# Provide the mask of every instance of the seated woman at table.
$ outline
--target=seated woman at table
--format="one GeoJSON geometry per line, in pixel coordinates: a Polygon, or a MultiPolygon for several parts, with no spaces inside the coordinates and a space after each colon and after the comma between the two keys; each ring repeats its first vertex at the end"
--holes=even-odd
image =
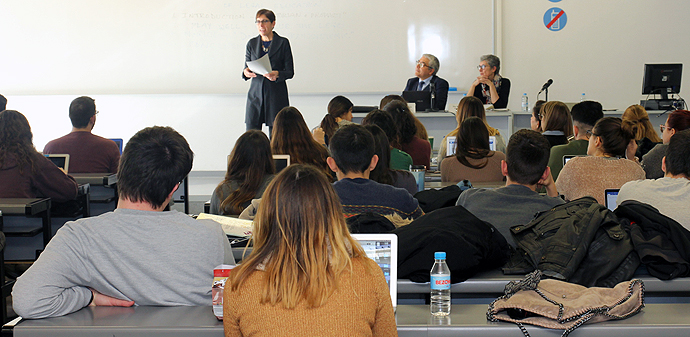
{"type": "Polygon", "coordinates": [[[378,157],[378,161],[375,169],[370,172],[369,179],[373,180],[380,183],[389,185],[400,188],[406,189],[413,196],[418,190],[417,184],[413,175],[409,171],[403,170],[394,170],[389,167],[390,147],[386,133],[377,125],[371,124],[363,126],[371,132],[374,138],[375,148],[375,153],[378,157]]]}
{"type": "Polygon", "coordinates": [[[455,156],[449,157],[443,160],[441,171],[441,178],[443,182],[458,182],[466,179],[472,182],[484,182],[503,181],[503,176],[501,169],[501,162],[506,158],[504,153],[490,150],[489,145],[489,135],[488,130],[484,122],[478,117],[469,117],[462,122],[456,141],[456,147],[455,156]]]}
{"type": "Polygon", "coordinates": [[[532,112],[530,122],[530,126],[531,130],[536,131],[541,133],[541,107],[547,102],[543,100],[537,100],[532,108],[532,112]]]}
{"type": "Polygon", "coordinates": [[[605,189],[618,189],[627,182],[641,179],[645,179],[645,172],[637,162],[625,158],[634,158],[636,147],[634,139],[636,129],[629,124],[616,117],[604,117],[597,122],[592,130],[587,151],[588,157],[574,157],[565,164],[556,181],[557,190],[564,195],[566,201],[570,201],[586,196],[593,196],[600,204],[605,205],[605,189]]]}
{"type": "Polygon", "coordinates": [[[331,170],[328,167],[326,160],[329,156],[327,148],[316,141],[313,137],[300,111],[296,107],[289,106],[280,110],[274,121],[271,142],[271,148],[272,154],[285,154],[290,155],[290,163],[308,164],[313,165],[322,171],[334,181],[331,170]]]}
{"type": "Polygon", "coordinates": [[[431,150],[431,146],[428,140],[420,138],[416,136],[417,128],[414,121],[414,117],[406,103],[399,101],[392,101],[385,106],[383,110],[390,113],[393,119],[395,125],[398,131],[400,148],[399,149],[407,153],[412,157],[413,165],[423,165],[428,169],[430,168],[431,150]]]}
{"type": "Polygon", "coordinates": [[[451,156],[447,154],[447,137],[456,137],[459,131],[460,126],[465,119],[473,116],[481,118],[484,122],[488,130],[490,136],[494,136],[496,141],[496,150],[505,153],[505,141],[499,130],[488,125],[486,118],[486,113],[483,105],[479,99],[473,96],[466,96],[461,99],[457,107],[456,116],[457,128],[446,135],[439,145],[439,151],[437,156],[438,170],[440,171],[442,166],[442,162],[444,158],[451,156]]]}
{"type": "Polygon", "coordinates": [[[628,123],[637,128],[635,135],[635,140],[638,145],[638,149],[635,154],[638,159],[642,158],[647,153],[658,144],[662,143],[662,139],[661,139],[652,125],[647,112],[641,105],[636,104],[628,107],[621,117],[624,123],[628,123]]]}
{"type": "Polygon", "coordinates": [[[557,101],[548,101],[540,109],[540,123],[542,135],[546,137],[552,147],[558,145],[568,144],[568,140],[573,134],[573,124],[569,109],[565,103],[557,101]]]}
{"type": "MultiPolygon", "coordinates": [[[[423,123],[416,117],[414,113],[412,113],[417,131],[415,135],[419,138],[423,140],[429,140],[428,132],[425,127],[423,123]]],[[[382,98],[379,105],[379,109],[383,110],[386,105],[392,101],[396,100],[409,104],[401,95],[390,94],[382,98]]]]}
{"type": "Polygon", "coordinates": [[[279,173],[266,190],[257,216],[254,220],[253,251],[232,272],[226,283],[224,298],[223,322],[226,336],[397,336],[397,329],[387,283],[379,266],[367,257],[361,246],[350,236],[339,199],[328,179],[320,170],[308,165],[291,165],[279,173]]]}
{"type": "Polygon", "coordinates": [[[327,113],[322,120],[318,128],[314,129],[313,134],[315,140],[323,145],[328,145],[328,141],[339,128],[344,125],[353,124],[352,120],[353,116],[352,115],[353,103],[347,98],[343,96],[335,96],[329,103],[327,109],[327,113]]]}
{"type": "Polygon", "coordinates": [[[224,180],[216,187],[211,198],[210,213],[224,215],[238,215],[250,204],[251,200],[260,198],[274,175],[275,167],[268,138],[261,130],[248,130],[237,141],[230,155],[224,180]]]}
{"type": "Polygon", "coordinates": [[[48,197],[57,202],[66,202],[77,198],[78,188],[76,181],[65,173],[48,159],[35,150],[32,140],[33,136],[28,121],[23,114],[13,110],[5,110],[0,112],[0,198],[43,198],[48,197]]]}
{"type": "Polygon", "coordinates": [[[658,144],[646,154],[642,158],[641,164],[646,173],[646,179],[656,179],[664,177],[665,173],[662,169],[662,158],[666,155],[666,151],[671,138],[676,133],[690,128],[690,111],[684,110],[676,110],[669,115],[664,125],[660,125],[662,136],[662,144],[658,144]]]}
{"type": "Polygon", "coordinates": [[[480,99],[483,104],[493,104],[494,108],[499,109],[503,109],[507,107],[511,84],[510,80],[499,75],[500,67],[500,60],[497,56],[489,54],[481,56],[478,68],[480,74],[472,84],[467,93],[480,99]]]}

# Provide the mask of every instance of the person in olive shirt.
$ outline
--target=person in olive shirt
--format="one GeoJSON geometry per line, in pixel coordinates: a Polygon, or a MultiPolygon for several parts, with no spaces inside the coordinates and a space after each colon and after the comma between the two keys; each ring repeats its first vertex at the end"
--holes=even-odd
{"type": "Polygon", "coordinates": [[[554,181],[556,180],[563,166],[563,156],[568,155],[587,155],[588,142],[593,127],[599,119],[603,118],[603,111],[602,106],[599,102],[593,101],[585,101],[574,105],[571,110],[572,120],[573,118],[574,139],[567,144],[552,146],[548,165],[551,169],[554,181]]]}

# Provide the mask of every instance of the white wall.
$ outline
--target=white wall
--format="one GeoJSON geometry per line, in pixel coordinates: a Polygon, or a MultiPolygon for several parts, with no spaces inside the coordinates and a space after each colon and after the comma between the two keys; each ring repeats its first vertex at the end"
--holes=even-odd
{"type": "MultiPolygon", "coordinates": [[[[529,93],[531,104],[542,84],[549,78],[554,78],[549,99],[576,102],[583,91],[591,99],[600,100],[608,109],[623,109],[645,97],[640,94],[643,63],[680,62],[690,65],[690,47],[683,43],[690,29],[690,2],[682,0],[668,0],[651,2],[640,0],[615,1],[565,0],[555,3],[544,0],[533,1],[497,0],[499,10],[497,48],[502,60],[502,74],[513,81],[509,108],[519,110],[519,96],[524,92],[529,93]],[[554,5],[566,10],[569,22],[561,32],[548,31],[542,22],[543,13],[554,5]]],[[[127,93],[127,84],[122,84],[123,92],[92,90],[61,92],[58,80],[32,75],[31,81],[21,80],[21,91],[8,84],[12,78],[23,74],[10,71],[14,63],[5,57],[13,52],[5,42],[0,57],[0,91],[9,98],[8,108],[24,112],[31,123],[36,147],[41,150],[47,141],[69,132],[68,108],[70,100],[81,95],[89,95],[95,98],[100,113],[94,133],[111,138],[128,138],[141,128],[152,125],[169,125],[177,129],[187,138],[196,154],[194,170],[224,170],[226,157],[236,140],[245,130],[244,119],[245,95],[243,89],[231,94],[211,92],[147,94],[127,93]],[[33,80],[38,88],[40,83],[58,84],[53,92],[34,95],[29,92],[33,80]]],[[[350,79],[351,70],[337,66],[338,76],[321,78],[315,81],[321,93],[300,93],[297,77],[289,82],[291,104],[300,108],[310,128],[316,126],[323,116],[328,101],[339,92],[329,90],[329,83],[350,79]]],[[[404,85],[404,79],[412,76],[413,68],[409,65],[397,65],[395,70],[371,76],[396,78],[384,88],[367,93],[345,93],[357,105],[376,105],[385,94],[398,93],[404,85]]],[[[489,46],[462,57],[462,65],[442,64],[441,74],[462,92],[469,87],[480,54],[492,52],[489,46]]],[[[64,46],[61,52],[77,55],[84,50],[69,50],[69,42],[60,31],[60,15],[68,15],[62,11],[48,13],[37,9],[34,18],[56,21],[55,25],[39,31],[58,41],[54,45],[64,46]]],[[[375,29],[366,45],[370,47],[378,41],[384,41],[390,32],[387,21],[397,19],[377,12],[375,29]]],[[[358,51],[357,64],[385,61],[391,56],[386,48],[358,51]]],[[[492,1],[486,0],[479,6],[451,3],[444,4],[452,9],[484,18],[492,1]]],[[[132,11],[115,11],[111,16],[126,25],[132,11]]],[[[490,14],[474,32],[478,35],[491,31],[490,14]]],[[[453,40],[444,43],[466,49],[477,48],[470,42],[453,40]]],[[[224,65],[217,67],[226,77],[235,76],[234,68],[224,65]]],[[[39,55],[26,54],[27,62],[33,57],[38,62],[54,56],[48,53],[39,55]]],[[[96,84],[102,80],[96,67],[87,69],[96,84]]],[[[9,0],[0,5],[24,3],[31,5],[37,1],[9,0]]],[[[95,30],[108,14],[91,19],[95,30]]],[[[453,20],[447,16],[438,16],[443,28],[453,20]]],[[[441,11],[421,5],[411,9],[417,11],[441,11]]],[[[305,63],[296,69],[307,74],[313,70],[305,63]]],[[[225,62],[210,54],[208,62],[225,62]]],[[[100,1],[103,7],[112,8],[112,1],[100,1]]],[[[155,1],[150,3],[169,3],[171,7],[182,2],[155,1]]],[[[690,91],[687,73],[682,87],[690,91]]],[[[452,96],[447,104],[457,104],[458,96],[452,96]]],[[[215,5],[245,6],[221,1],[215,5]]],[[[237,75],[239,86],[249,87],[237,75]]],[[[397,1],[388,1],[379,5],[396,5],[397,1]]],[[[294,42],[300,39],[300,35],[289,35],[294,42]]],[[[75,68],[63,69],[66,77],[75,68]]],[[[22,41],[29,45],[40,41],[22,41]]],[[[6,12],[0,6],[0,17],[6,12]]],[[[352,25],[359,24],[353,16],[352,25]]],[[[491,45],[491,37],[486,37],[487,43],[491,45]]],[[[103,42],[111,37],[103,35],[103,42]]],[[[456,125],[448,125],[449,132],[456,125]]]]}

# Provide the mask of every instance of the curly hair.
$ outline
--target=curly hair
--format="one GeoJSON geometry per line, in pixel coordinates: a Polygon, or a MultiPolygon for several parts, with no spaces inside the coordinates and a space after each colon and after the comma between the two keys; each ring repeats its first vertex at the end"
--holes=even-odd
{"type": "Polygon", "coordinates": [[[417,128],[415,124],[415,120],[407,105],[403,102],[397,101],[392,101],[384,107],[384,110],[390,113],[396,126],[399,131],[399,140],[400,144],[406,144],[413,140],[417,132],[417,128]]]}
{"type": "Polygon", "coordinates": [[[17,162],[20,174],[23,174],[23,170],[28,167],[32,173],[35,171],[34,164],[34,157],[38,154],[32,142],[33,137],[29,123],[25,116],[19,112],[14,110],[5,110],[0,112],[0,167],[2,167],[9,155],[13,156],[17,162]]]}

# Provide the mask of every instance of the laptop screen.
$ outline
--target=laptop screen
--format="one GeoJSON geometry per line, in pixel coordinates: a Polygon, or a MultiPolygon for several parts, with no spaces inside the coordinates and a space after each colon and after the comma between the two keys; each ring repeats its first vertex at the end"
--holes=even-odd
{"type": "Polygon", "coordinates": [[[290,155],[273,155],[274,164],[275,166],[275,170],[276,174],[280,172],[283,169],[290,165],[290,155]]]}
{"type": "Polygon", "coordinates": [[[388,284],[394,309],[397,303],[397,268],[398,246],[398,239],[396,234],[352,234],[352,237],[360,243],[369,258],[375,261],[382,270],[388,284]]]}
{"type": "Polygon", "coordinates": [[[405,100],[410,103],[416,103],[416,111],[424,111],[431,107],[431,91],[403,91],[402,95],[405,100]]]}
{"type": "Polygon", "coordinates": [[[609,210],[614,211],[617,207],[617,198],[619,193],[619,189],[606,189],[605,192],[606,199],[605,200],[606,206],[609,210]]]}
{"type": "MultiPolygon", "coordinates": [[[[456,145],[457,140],[456,136],[450,136],[446,137],[446,148],[447,146],[446,156],[451,156],[455,155],[456,145]]],[[[494,136],[489,136],[489,147],[491,151],[496,151],[496,137],[494,136]]]]}
{"type": "Polygon", "coordinates": [[[69,165],[69,154],[45,154],[43,155],[47,158],[52,162],[58,167],[62,169],[66,173],[68,173],[69,165]]]}

